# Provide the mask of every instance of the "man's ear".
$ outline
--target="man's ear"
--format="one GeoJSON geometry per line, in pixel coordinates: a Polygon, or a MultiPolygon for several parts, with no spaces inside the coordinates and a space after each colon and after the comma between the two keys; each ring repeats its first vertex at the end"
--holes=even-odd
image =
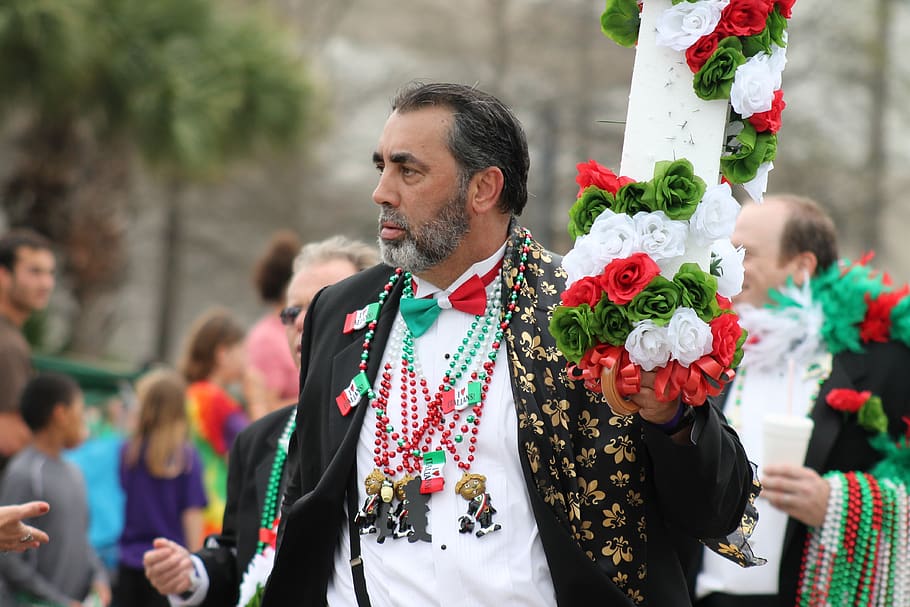
{"type": "Polygon", "coordinates": [[[56,403],[52,409],[51,418],[52,421],[58,424],[68,424],[69,422],[67,416],[69,405],[62,401],[56,403]]]}
{"type": "Polygon", "coordinates": [[[473,175],[468,190],[468,203],[470,210],[479,215],[485,214],[497,208],[504,183],[504,177],[501,170],[497,167],[489,167],[473,175]]]}
{"type": "Polygon", "coordinates": [[[791,269],[790,273],[796,285],[801,286],[806,279],[814,276],[818,263],[816,255],[810,251],[804,251],[793,257],[788,264],[791,269]]]}

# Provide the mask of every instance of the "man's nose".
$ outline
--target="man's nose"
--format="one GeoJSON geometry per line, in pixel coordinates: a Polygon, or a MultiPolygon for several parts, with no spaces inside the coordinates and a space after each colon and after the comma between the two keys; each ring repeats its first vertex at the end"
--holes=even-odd
{"type": "Polygon", "coordinates": [[[379,180],[373,192],[372,197],[373,201],[379,205],[385,205],[398,206],[398,199],[391,185],[391,177],[388,171],[385,171],[379,175],[379,180]]]}

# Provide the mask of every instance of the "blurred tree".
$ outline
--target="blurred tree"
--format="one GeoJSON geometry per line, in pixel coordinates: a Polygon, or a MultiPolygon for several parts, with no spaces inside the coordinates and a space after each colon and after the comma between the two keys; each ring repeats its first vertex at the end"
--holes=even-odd
{"type": "Polygon", "coordinates": [[[180,194],[187,180],[215,176],[232,160],[256,154],[268,146],[297,143],[310,122],[313,91],[301,62],[285,36],[258,14],[237,11],[216,0],[66,0],[5,0],[0,6],[0,118],[25,116],[25,126],[18,141],[19,160],[2,189],[2,204],[11,226],[30,225],[52,238],[63,251],[64,282],[77,304],[68,345],[71,350],[97,354],[103,346],[114,294],[125,273],[126,203],[135,155],[169,183],[161,271],[157,357],[168,350],[180,255],[180,194]]]}

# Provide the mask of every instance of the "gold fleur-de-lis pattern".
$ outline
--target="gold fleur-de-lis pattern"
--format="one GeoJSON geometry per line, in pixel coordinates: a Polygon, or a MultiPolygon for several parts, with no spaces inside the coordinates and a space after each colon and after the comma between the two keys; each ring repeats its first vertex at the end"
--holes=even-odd
{"type": "MultiPolygon", "coordinates": [[[[517,412],[520,443],[523,447],[538,492],[580,547],[635,604],[644,604],[647,563],[647,524],[644,507],[648,478],[642,455],[642,429],[637,417],[614,416],[600,394],[594,394],[569,378],[565,370],[565,363],[547,329],[566,277],[565,272],[539,244],[532,241],[525,266],[524,280],[505,338],[517,412]]],[[[511,293],[519,270],[522,230],[513,222],[511,238],[504,262],[505,292],[511,293]]],[[[735,544],[720,545],[726,538],[705,544],[719,552],[725,552],[734,560],[745,558],[735,544]]]]}
{"type": "MultiPolygon", "coordinates": [[[[615,416],[601,399],[570,380],[565,372],[565,362],[547,329],[550,315],[557,302],[566,275],[548,252],[533,242],[526,265],[525,278],[506,338],[515,394],[520,440],[538,491],[584,552],[604,569],[638,604],[644,600],[644,578],[638,575],[646,559],[646,537],[639,522],[645,518],[640,484],[646,475],[639,455],[640,427],[629,419],[615,416]]],[[[505,286],[510,290],[518,273],[518,253],[513,246],[507,254],[504,263],[505,286]]]]}

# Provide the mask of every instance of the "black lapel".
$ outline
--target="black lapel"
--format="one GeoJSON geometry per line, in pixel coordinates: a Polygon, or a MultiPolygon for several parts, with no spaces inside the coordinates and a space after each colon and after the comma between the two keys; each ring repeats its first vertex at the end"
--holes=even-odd
{"type": "MultiPolygon", "coordinates": [[[[277,451],[279,438],[286,426],[287,420],[287,416],[281,416],[283,420],[279,423],[273,425],[260,443],[254,446],[257,453],[265,453],[266,457],[260,457],[255,472],[256,493],[259,505],[264,503],[269,480],[274,460],[274,455],[277,451]]],[[[289,411],[288,415],[294,414],[289,411]]]]}
{"type": "Polygon", "coordinates": [[[805,465],[821,472],[825,472],[825,463],[832,448],[840,432],[843,421],[843,414],[833,409],[827,405],[825,400],[828,393],[833,389],[839,388],[854,389],[854,382],[836,356],[832,364],[831,374],[821,386],[811,416],[814,421],[814,426],[808,447],[805,465]]]}
{"type": "MultiPolygon", "coordinates": [[[[366,328],[355,333],[355,340],[335,355],[332,362],[330,384],[332,401],[329,421],[330,435],[330,444],[337,450],[352,424],[359,431],[364,415],[363,410],[369,408],[368,400],[364,395],[347,416],[342,416],[333,399],[350,385],[351,381],[358,372],[363,350],[363,337],[366,328]]],[[[381,309],[371,345],[368,366],[366,371],[369,382],[373,385],[381,363],[382,358],[398,309],[398,303],[403,287],[403,278],[397,281],[381,309]]],[[[371,301],[376,301],[381,289],[375,293],[371,301]]]]}

